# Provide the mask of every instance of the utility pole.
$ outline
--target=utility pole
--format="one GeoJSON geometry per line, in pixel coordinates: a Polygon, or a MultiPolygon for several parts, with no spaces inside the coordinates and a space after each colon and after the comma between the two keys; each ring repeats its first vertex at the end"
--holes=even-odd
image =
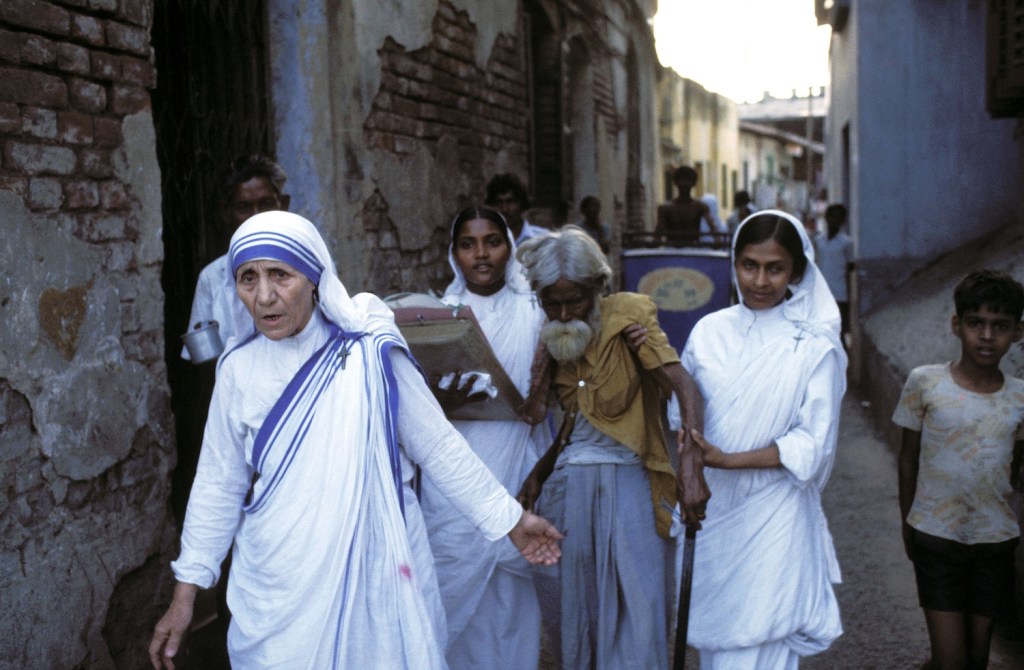
{"type": "Polygon", "coordinates": [[[809,86],[808,91],[808,109],[805,128],[806,136],[805,156],[806,160],[807,201],[806,212],[813,215],[813,206],[815,199],[815,195],[814,191],[815,181],[813,171],[814,162],[812,149],[814,121],[813,118],[813,86],[809,86]]]}

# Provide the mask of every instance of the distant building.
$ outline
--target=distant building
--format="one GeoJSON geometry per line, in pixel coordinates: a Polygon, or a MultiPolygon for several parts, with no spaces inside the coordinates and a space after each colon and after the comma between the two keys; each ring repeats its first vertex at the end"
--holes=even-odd
{"type": "Polygon", "coordinates": [[[659,191],[661,201],[671,199],[675,194],[671,177],[674,170],[683,165],[693,167],[698,173],[698,182],[693,192],[695,197],[708,193],[715,195],[719,201],[722,219],[730,212],[732,197],[736,190],[745,188],[745,184],[741,179],[737,103],[720,94],[708,91],[698,83],[680,76],[671,68],[662,68],[658,86],[659,105],[661,180],[659,191]]]}
{"type": "Polygon", "coordinates": [[[767,92],[759,102],[738,105],[741,167],[743,188],[749,191],[758,207],[780,207],[794,214],[803,215],[809,210],[810,203],[823,185],[824,124],[829,102],[825,87],[819,87],[801,96],[795,89],[789,98],[775,98],[767,92]]]}
{"type": "MultiPolygon", "coordinates": [[[[895,446],[900,432],[889,420],[908,371],[919,365],[953,360],[961,354],[958,341],[949,333],[953,287],[967,272],[984,267],[1008,272],[1024,280],[1024,215],[1021,118],[1024,114],[1024,62],[1017,56],[1024,47],[1024,33],[1015,27],[1021,13],[1013,2],[938,3],[924,0],[891,3],[863,0],[815,0],[818,22],[833,27],[830,47],[831,99],[826,126],[826,182],[832,199],[847,204],[857,260],[851,303],[854,340],[850,370],[870,402],[876,421],[895,446]]],[[[1024,349],[1014,345],[1001,365],[1008,374],[1024,377],[1024,349]]],[[[1024,524],[1024,498],[1016,494],[1011,501],[1024,524]]],[[[1024,590],[1017,588],[1018,620],[1024,613],[1024,590]]],[[[1024,584],[1024,568],[1018,556],[1018,585],[1024,584]]]]}
{"type": "Polygon", "coordinates": [[[832,24],[830,55],[831,99],[826,127],[826,178],[831,198],[849,206],[849,228],[855,243],[860,267],[861,311],[867,311],[879,299],[934,258],[984,234],[1021,221],[1021,143],[1018,121],[994,119],[985,109],[990,89],[986,72],[986,50],[998,49],[1000,41],[986,37],[987,3],[957,3],[941,5],[923,0],[895,3],[842,0],[827,4],[818,0],[818,21],[832,24]]]}

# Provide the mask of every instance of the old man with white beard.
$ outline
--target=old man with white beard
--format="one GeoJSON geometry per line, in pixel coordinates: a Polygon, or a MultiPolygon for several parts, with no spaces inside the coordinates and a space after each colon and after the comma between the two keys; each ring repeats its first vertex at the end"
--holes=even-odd
{"type": "Polygon", "coordinates": [[[611,273],[603,253],[587,232],[569,225],[559,231],[524,242],[517,253],[548,320],[540,333],[549,358],[535,362],[535,377],[527,408],[543,403],[547,389],[553,389],[566,416],[558,438],[530,474],[518,497],[528,509],[534,507],[566,535],[560,567],[535,569],[535,582],[541,603],[546,635],[560,657],[560,668],[667,668],[674,576],[671,563],[675,545],[670,538],[671,514],[678,500],[687,521],[698,525],[710,494],[704,481],[701,452],[685,429],[677,433],[678,476],[671,465],[661,420],[663,402],[674,390],[686,428],[702,429],[702,398],[657,322],[655,305],[647,296],[631,293],[604,295],[611,273]],[[636,337],[636,329],[646,329],[646,337],[636,337]]]}

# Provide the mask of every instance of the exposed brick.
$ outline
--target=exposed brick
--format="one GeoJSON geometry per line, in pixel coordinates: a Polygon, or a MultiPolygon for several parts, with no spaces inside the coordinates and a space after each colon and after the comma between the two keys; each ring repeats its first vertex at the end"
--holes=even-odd
{"type": "Polygon", "coordinates": [[[77,40],[85,42],[90,45],[99,47],[105,45],[105,41],[103,25],[102,21],[93,17],[80,14],[74,14],[71,18],[71,36],[77,40]]]}
{"type": "Polygon", "coordinates": [[[115,272],[130,272],[137,269],[137,263],[134,255],[135,243],[124,241],[116,241],[104,245],[105,259],[102,266],[108,271],[115,272]]]}
{"type": "Polygon", "coordinates": [[[27,135],[37,138],[44,139],[56,139],[57,135],[57,113],[53,110],[44,108],[25,106],[22,111],[22,132],[27,135]]]}
{"type": "Polygon", "coordinates": [[[17,132],[21,129],[21,119],[18,105],[11,102],[0,102],[0,134],[9,134],[17,132]]]}
{"type": "Polygon", "coordinates": [[[98,179],[110,178],[113,174],[113,169],[109,152],[110,151],[98,149],[84,149],[79,153],[81,173],[82,175],[98,179]]]}
{"type": "Polygon", "coordinates": [[[391,107],[391,111],[395,114],[403,116],[415,118],[417,115],[419,110],[419,106],[415,101],[402,97],[396,97],[392,100],[391,107]]]}
{"type": "Polygon", "coordinates": [[[58,114],[58,123],[61,141],[73,145],[87,145],[92,143],[94,136],[93,117],[89,115],[78,112],[67,111],[58,114]]]}
{"type": "Polygon", "coordinates": [[[122,79],[123,83],[139,85],[148,89],[153,89],[156,85],[156,71],[153,65],[147,60],[125,56],[121,61],[122,79]]]}
{"type": "Polygon", "coordinates": [[[107,21],[105,27],[105,33],[107,45],[112,48],[143,56],[149,56],[149,34],[148,30],[134,26],[127,25],[112,21],[107,21]]]}
{"type": "Polygon", "coordinates": [[[431,76],[431,70],[428,65],[416,62],[403,53],[392,54],[388,61],[394,72],[400,76],[407,77],[424,81],[429,81],[431,76]]]}
{"type": "MultiPolygon", "coordinates": [[[[164,354],[162,339],[155,336],[151,333],[129,333],[122,337],[121,341],[125,351],[126,358],[147,365],[151,365],[163,360],[164,354]]],[[[131,263],[134,267],[134,258],[131,263]]]]}
{"type": "Polygon", "coordinates": [[[90,71],[93,77],[111,81],[120,79],[121,75],[121,62],[119,58],[112,54],[97,52],[91,52],[91,66],[90,71]]]}
{"type": "Polygon", "coordinates": [[[17,197],[24,198],[27,196],[28,186],[28,179],[22,176],[18,175],[0,173],[0,190],[6,191],[12,193],[17,197]]]}
{"type": "Polygon", "coordinates": [[[392,111],[392,97],[387,91],[380,90],[375,97],[373,105],[375,110],[386,111],[392,111]]]}
{"type": "Polygon", "coordinates": [[[21,62],[33,65],[51,65],[55,63],[57,58],[57,53],[55,44],[53,41],[37,35],[25,35],[21,41],[21,62]]]}
{"type": "Polygon", "coordinates": [[[452,56],[463,60],[470,61],[475,57],[472,51],[466,44],[456,39],[449,39],[448,37],[440,35],[435,35],[434,43],[439,50],[452,56]]]}
{"type": "Polygon", "coordinates": [[[112,90],[111,105],[111,111],[118,115],[126,115],[135,113],[149,108],[150,99],[146,89],[138,87],[121,86],[115,85],[112,90]]]}
{"type": "Polygon", "coordinates": [[[88,180],[74,180],[66,183],[64,187],[64,193],[66,200],[67,207],[72,210],[78,209],[95,208],[100,202],[100,197],[99,188],[96,182],[88,180]]]}
{"type": "Polygon", "coordinates": [[[68,11],[43,0],[3,0],[0,4],[0,20],[18,26],[45,33],[57,35],[68,35],[70,28],[70,15],[68,11]]]}
{"type": "Polygon", "coordinates": [[[0,60],[16,64],[20,62],[21,54],[21,46],[22,36],[16,33],[0,29],[0,60]]]}
{"type": "Polygon", "coordinates": [[[28,174],[47,174],[68,175],[74,171],[76,161],[75,152],[67,147],[38,145],[12,141],[6,144],[4,149],[5,167],[28,174]]]}
{"type": "Polygon", "coordinates": [[[388,113],[382,113],[373,117],[377,122],[376,129],[380,131],[410,135],[415,135],[417,130],[417,123],[415,120],[388,113]]]}
{"type": "Polygon", "coordinates": [[[120,7],[119,16],[131,23],[135,25],[147,28],[151,27],[152,13],[152,0],[121,0],[120,7]]]}
{"type": "Polygon", "coordinates": [[[393,148],[395,152],[406,155],[410,155],[414,153],[420,148],[422,147],[422,143],[418,140],[404,136],[398,136],[394,138],[393,148]]]}
{"type": "Polygon", "coordinates": [[[407,83],[404,91],[399,91],[389,87],[389,90],[408,95],[410,97],[418,99],[426,99],[435,94],[436,89],[429,84],[422,82],[404,80],[400,80],[407,83]]]}
{"type": "Polygon", "coordinates": [[[43,210],[54,211],[60,208],[63,202],[63,189],[59,179],[51,177],[36,177],[29,180],[27,203],[30,209],[37,211],[43,210]]]}
{"type": "Polygon", "coordinates": [[[84,47],[68,43],[58,43],[57,48],[58,55],[57,62],[57,67],[63,71],[82,75],[89,74],[91,70],[90,51],[84,47]]]}
{"type": "Polygon", "coordinates": [[[138,333],[141,329],[141,322],[139,318],[139,311],[134,302],[122,302],[120,306],[121,326],[121,330],[123,334],[138,333]]]}
{"type": "Polygon", "coordinates": [[[93,242],[102,242],[125,239],[126,216],[115,214],[87,214],[82,217],[80,235],[83,240],[93,242]]]}
{"type": "Polygon", "coordinates": [[[97,147],[111,148],[120,146],[123,140],[121,121],[119,119],[101,118],[93,118],[93,144],[97,147]]]}
{"type": "MultiPolygon", "coordinates": [[[[379,150],[391,152],[396,151],[394,134],[378,132],[368,128],[365,133],[364,138],[367,148],[374,150],[379,150]]],[[[368,245],[368,248],[374,248],[373,245],[368,245]]]]}
{"type": "Polygon", "coordinates": [[[0,102],[14,102],[22,104],[43,106],[54,108],[63,108],[67,106],[68,98],[67,87],[61,78],[41,72],[10,68],[0,68],[0,102]]]}
{"type": "Polygon", "coordinates": [[[100,200],[104,209],[108,211],[116,211],[128,208],[131,204],[131,199],[126,186],[122,182],[111,180],[107,180],[99,184],[100,192],[100,200]]]}
{"type": "Polygon", "coordinates": [[[118,9],[118,0],[88,0],[88,8],[113,13],[118,9]]]}
{"type": "Polygon", "coordinates": [[[86,79],[72,78],[68,82],[71,105],[78,110],[89,113],[99,113],[105,110],[107,102],[106,87],[86,79]]]}

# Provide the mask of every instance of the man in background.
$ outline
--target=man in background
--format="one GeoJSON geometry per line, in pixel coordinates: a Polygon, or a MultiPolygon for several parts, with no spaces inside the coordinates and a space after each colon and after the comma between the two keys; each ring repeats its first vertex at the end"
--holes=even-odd
{"type": "MultiPolygon", "coordinates": [[[[219,188],[220,199],[219,212],[224,225],[232,232],[254,214],[272,210],[288,210],[291,197],[283,192],[287,178],[282,168],[270,158],[260,155],[246,155],[238,158],[232,162],[220,181],[219,188]]],[[[229,337],[253,333],[254,324],[246,309],[237,296],[225,253],[206,266],[200,273],[194,297],[188,326],[191,331],[210,320],[217,321],[221,343],[226,344],[229,337]]],[[[183,348],[182,359],[191,360],[188,350],[183,348]]]]}
{"type": "Polygon", "coordinates": [[[502,173],[494,176],[486,186],[486,204],[500,212],[507,222],[517,245],[528,239],[545,234],[550,231],[544,228],[530,224],[524,217],[524,212],[530,206],[526,188],[520,179],[511,173],[502,173]]]}

